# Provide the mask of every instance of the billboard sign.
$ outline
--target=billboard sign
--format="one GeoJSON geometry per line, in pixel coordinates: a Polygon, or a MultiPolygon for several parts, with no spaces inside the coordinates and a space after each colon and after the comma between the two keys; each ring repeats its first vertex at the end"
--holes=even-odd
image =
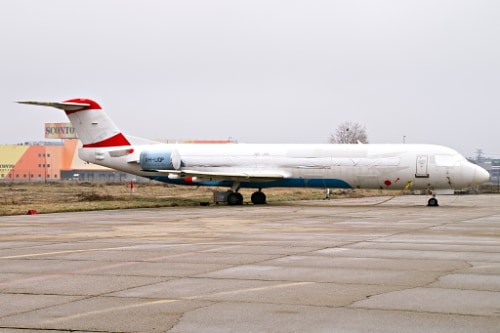
{"type": "Polygon", "coordinates": [[[71,123],[45,123],[45,139],[78,139],[74,128],[71,123]]]}

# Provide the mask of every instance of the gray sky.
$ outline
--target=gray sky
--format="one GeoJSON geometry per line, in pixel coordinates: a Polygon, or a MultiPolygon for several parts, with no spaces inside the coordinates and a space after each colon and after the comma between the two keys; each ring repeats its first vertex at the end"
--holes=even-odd
{"type": "Polygon", "coordinates": [[[394,0],[296,1],[286,0],[216,1],[46,0],[1,1],[0,8],[1,59],[0,66],[0,108],[1,112],[0,143],[13,143],[43,139],[43,123],[67,120],[61,111],[13,104],[17,100],[61,101],[79,96],[94,99],[104,108],[124,133],[152,139],[225,139],[230,137],[246,143],[324,143],[342,121],[354,121],[366,126],[370,143],[400,143],[406,135],[406,143],[434,143],[449,146],[468,156],[473,156],[479,147],[488,155],[500,157],[500,1],[427,0],[409,1],[394,0]]]}

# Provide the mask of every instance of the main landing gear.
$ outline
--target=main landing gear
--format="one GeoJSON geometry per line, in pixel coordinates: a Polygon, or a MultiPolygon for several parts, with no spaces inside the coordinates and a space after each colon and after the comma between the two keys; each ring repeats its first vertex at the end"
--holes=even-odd
{"type": "Polygon", "coordinates": [[[228,194],[227,201],[228,205],[242,205],[243,203],[243,197],[241,193],[237,192],[232,192],[228,194]]]}
{"type": "MultiPolygon", "coordinates": [[[[234,185],[231,190],[227,197],[227,201],[228,205],[242,205],[243,203],[243,196],[242,194],[238,192],[239,188],[239,184],[234,185]]],[[[262,204],[266,204],[266,195],[259,189],[258,191],[254,192],[251,196],[251,200],[253,204],[258,205],[262,204]]]]}
{"type": "Polygon", "coordinates": [[[260,204],[266,204],[266,196],[259,188],[259,191],[255,192],[251,195],[251,199],[252,203],[257,205],[260,204]]]}
{"type": "MultiPolygon", "coordinates": [[[[230,192],[227,197],[227,201],[228,205],[242,205],[243,203],[243,196],[241,193],[237,192],[230,192]]],[[[251,195],[251,200],[253,204],[257,205],[266,204],[266,196],[263,192],[259,191],[255,192],[251,195]]]]}

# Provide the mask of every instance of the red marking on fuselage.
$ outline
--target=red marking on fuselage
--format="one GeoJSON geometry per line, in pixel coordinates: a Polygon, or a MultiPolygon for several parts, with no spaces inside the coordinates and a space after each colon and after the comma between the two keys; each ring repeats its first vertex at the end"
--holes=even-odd
{"type": "Polygon", "coordinates": [[[99,142],[87,144],[83,145],[83,148],[98,148],[109,147],[124,146],[128,146],[131,144],[130,143],[125,137],[122,133],[118,133],[118,134],[112,137],[111,137],[99,142]]]}
{"type": "MultiPolygon", "coordinates": [[[[390,180],[385,180],[384,183],[388,188],[390,186],[393,185],[392,181],[390,180]]],[[[400,180],[399,176],[395,181],[394,179],[394,183],[396,183],[400,180]]]]}
{"type": "Polygon", "coordinates": [[[192,184],[193,182],[193,177],[186,177],[185,179],[184,177],[184,182],[187,184],[192,184]]]}

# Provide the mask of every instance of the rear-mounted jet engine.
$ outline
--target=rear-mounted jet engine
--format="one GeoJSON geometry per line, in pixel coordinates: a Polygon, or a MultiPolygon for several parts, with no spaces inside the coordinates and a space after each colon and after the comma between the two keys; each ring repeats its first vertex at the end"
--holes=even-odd
{"type": "Polygon", "coordinates": [[[177,151],[145,151],[141,152],[140,157],[140,165],[143,170],[178,170],[181,166],[182,162],[180,157],[177,151]]]}

